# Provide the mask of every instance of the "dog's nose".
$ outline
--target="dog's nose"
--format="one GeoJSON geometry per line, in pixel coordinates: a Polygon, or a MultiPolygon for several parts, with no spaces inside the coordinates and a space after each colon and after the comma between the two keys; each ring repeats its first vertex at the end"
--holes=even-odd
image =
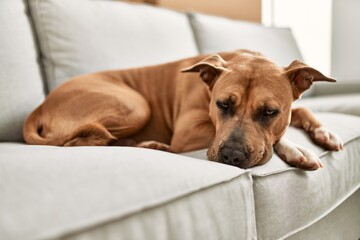
{"type": "Polygon", "coordinates": [[[235,166],[242,168],[246,168],[248,158],[248,154],[246,150],[242,148],[234,147],[227,145],[225,145],[221,148],[220,153],[221,162],[223,162],[223,163],[235,166]]]}

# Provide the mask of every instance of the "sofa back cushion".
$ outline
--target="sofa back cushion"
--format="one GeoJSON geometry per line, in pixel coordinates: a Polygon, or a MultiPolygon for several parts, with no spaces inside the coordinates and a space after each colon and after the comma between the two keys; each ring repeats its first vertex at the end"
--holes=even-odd
{"type": "Polygon", "coordinates": [[[201,53],[210,53],[222,51],[229,51],[237,49],[247,49],[260,52],[270,59],[282,66],[287,66],[295,59],[301,60],[301,55],[290,29],[284,28],[265,27],[259,24],[213,16],[195,13],[190,13],[189,16],[194,29],[199,49],[201,53]]]}
{"type": "Polygon", "coordinates": [[[1,0],[0,5],[0,92],[0,141],[22,141],[22,124],[27,116],[44,98],[43,84],[36,57],[36,51],[30,24],[26,15],[25,7],[22,0],[1,0]]]}
{"type": "MultiPolygon", "coordinates": [[[[230,51],[238,49],[247,49],[262,53],[264,55],[281,66],[288,66],[294,59],[302,60],[302,57],[298,47],[290,29],[286,28],[266,27],[260,24],[253,23],[237,20],[233,20],[221,17],[207,15],[196,13],[188,13],[192,25],[200,53],[211,53],[225,51],[230,51]]],[[[302,96],[307,98],[313,94],[313,88],[309,88],[302,96]]]]}
{"type": "Polygon", "coordinates": [[[173,11],[140,4],[131,4],[117,1],[91,0],[30,0],[31,15],[34,20],[42,54],[42,62],[44,66],[49,90],[53,89],[72,76],[108,69],[121,69],[156,64],[194,55],[198,53],[189,21],[186,15],[173,11]]]}

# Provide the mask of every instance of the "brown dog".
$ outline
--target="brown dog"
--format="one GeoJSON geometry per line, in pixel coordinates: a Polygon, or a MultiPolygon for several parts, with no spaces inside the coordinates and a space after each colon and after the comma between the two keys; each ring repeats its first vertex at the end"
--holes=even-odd
{"type": "Polygon", "coordinates": [[[290,123],[307,131],[315,142],[327,149],[338,150],[342,148],[341,140],[321,126],[309,110],[303,109],[290,110],[292,102],[300,97],[303,92],[310,87],[313,81],[336,81],[299,61],[294,61],[287,67],[280,67],[258,53],[245,50],[212,55],[195,57],[157,66],[117,71],[109,71],[80,76],[68,81],[50,93],[46,100],[28,117],[23,130],[25,141],[30,144],[39,144],[63,146],[96,145],[127,145],[164,150],[180,153],[208,147],[208,159],[244,168],[262,164],[269,160],[273,152],[273,145],[280,157],[290,164],[305,169],[316,169],[322,165],[316,155],[282,138],[287,127],[290,123]],[[197,74],[182,72],[198,72],[203,82],[197,80],[197,74]]]}

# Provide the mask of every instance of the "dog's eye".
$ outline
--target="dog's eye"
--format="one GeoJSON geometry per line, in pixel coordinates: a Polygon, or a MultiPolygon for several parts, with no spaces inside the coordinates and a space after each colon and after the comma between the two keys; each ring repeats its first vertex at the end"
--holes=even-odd
{"type": "Polygon", "coordinates": [[[231,111],[232,109],[233,103],[227,100],[224,101],[218,100],[217,99],[216,104],[218,108],[223,114],[227,114],[233,112],[231,111]]]}
{"type": "Polygon", "coordinates": [[[220,113],[222,117],[227,118],[225,117],[233,116],[235,114],[234,107],[234,103],[231,99],[228,99],[224,100],[218,100],[216,101],[216,105],[219,110],[220,113]]]}
{"type": "Polygon", "coordinates": [[[223,102],[219,100],[217,100],[216,103],[217,107],[221,110],[225,111],[229,110],[230,105],[228,101],[227,103],[227,101],[223,102]]]}
{"type": "Polygon", "coordinates": [[[262,126],[267,126],[279,115],[280,111],[280,110],[274,107],[264,106],[262,107],[260,107],[253,116],[254,121],[258,121],[262,126]]]}
{"type": "Polygon", "coordinates": [[[263,114],[265,117],[269,117],[276,116],[279,112],[278,110],[274,109],[266,109],[263,114]]]}

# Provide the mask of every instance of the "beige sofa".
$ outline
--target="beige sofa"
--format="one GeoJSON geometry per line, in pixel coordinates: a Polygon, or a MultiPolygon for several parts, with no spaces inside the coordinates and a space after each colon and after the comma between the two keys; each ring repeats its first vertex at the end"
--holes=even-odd
{"type": "Polygon", "coordinates": [[[75,147],[31,146],[23,143],[21,131],[24,119],[45,97],[54,88],[72,76],[100,70],[126,68],[160,63],[203,53],[244,48],[260,51],[283,66],[301,56],[289,29],[267,28],[254,24],[195,13],[186,14],[149,6],[104,0],[1,0],[0,6],[0,239],[195,239],[359,239],[360,232],[360,116],[358,84],[352,94],[316,98],[310,95],[300,103],[318,111],[317,116],[326,126],[339,134],[345,142],[345,150],[338,152],[327,152],[312,143],[303,132],[293,128],[288,129],[286,136],[293,141],[315,151],[322,159],[325,168],[312,172],[307,172],[288,166],[275,155],[267,164],[246,170],[206,160],[205,150],[180,155],[145,149],[121,147],[75,147]]]}

